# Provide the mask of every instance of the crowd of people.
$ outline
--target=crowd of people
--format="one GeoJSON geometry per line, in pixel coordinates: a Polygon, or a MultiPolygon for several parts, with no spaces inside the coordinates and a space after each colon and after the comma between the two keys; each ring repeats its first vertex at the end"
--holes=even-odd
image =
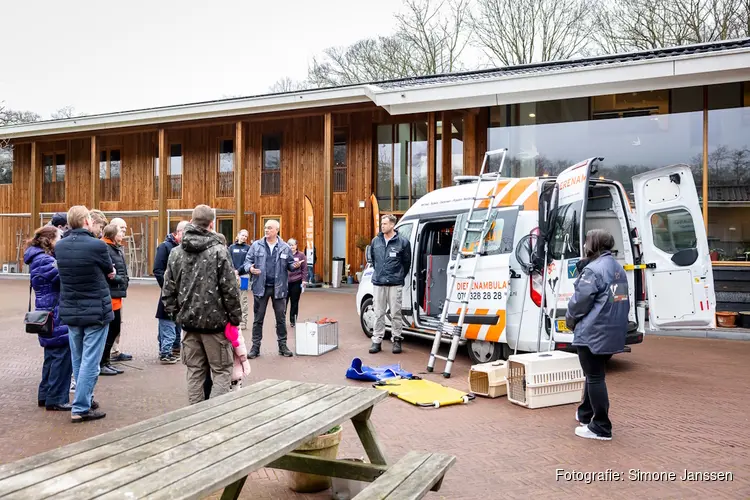
{"type": "MultiPolygon", "coordinates": [[[[288,358],[294,355],[287,345],[286,310],[292,327],[296,325],[301,294],[312,273],[308,266],[311,255],[300,252],[294,239],[285,242],[279,235],[279,222],[272,219],[265,224],[265,237],[248,244],[249,232],[241,229],[232,245],[227,246],[226,238],[214,229],[213,210],[205,204],[193,209],[191,221],[181,221],[159,246],[154,259],[153,274],[161,288],[156,314],[158,322],[158,357],[161,364],[174,364],[181,360],[187,366],[188,401],[193,404],[242,386],[242,380],[251,372],[248,360],[259,356],[265,314],[269,300],[275,313],[278,354],[288,358]],[[248,291],[253,293],[253,324],[251,349],[246,349],[242,333],[248,324],[248,291]]],[[[50,334],[38,336],[44,351],[44,362],[38,392],[38,405],[52,411],[70,411],[73,423],[100,419],[106,416],[93,396],[99,375],[118,375],[125,372],[113,362],[133,360],[133,356],[120,351],[123,303],[128,295],[129,275],[122,244],[128,226],[121,217],[108,221],[103,212],[75,205],[66,213],[55,214],[49,224],[38,229],[27,243],[24,259],[30,270],[30,285],[35,297],[35,310],[52,311],[54,327],[50,334]]]]}

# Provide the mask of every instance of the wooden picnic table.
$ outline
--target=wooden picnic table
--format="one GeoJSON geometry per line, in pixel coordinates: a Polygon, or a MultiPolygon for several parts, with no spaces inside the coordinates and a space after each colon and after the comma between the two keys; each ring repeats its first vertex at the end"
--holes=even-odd
{"type": "MultiPolygon", "coordinates": [[[[375,481],[384,475],[377,488],[392,490],[400,484],[421,483],[412,498],[418,498],[431,488],[439,488],[444,472],[453,463],[454,457],[410,454],[407,461],[389,469],[375,433],[370,417],[374,405],[388,396],[386,392],[368,387],[345,386],[267,379],[242,389],[135,424],[12,463],[0,466],[0,498],[27,499],[73,499],[106,498],[192,499],[204,497],[225,487],[222,499],[237,499],[248,474],[264,466],[364,481],[375,481]],[[322,459],[292,452],[308,439],[325,432],[350,418],[371,463],[322,459]],[[428,482],[421,479],[428,468],[434,477],[428,482]]],[[[378,499],[388,496],[377,492],[378,499]]]]}

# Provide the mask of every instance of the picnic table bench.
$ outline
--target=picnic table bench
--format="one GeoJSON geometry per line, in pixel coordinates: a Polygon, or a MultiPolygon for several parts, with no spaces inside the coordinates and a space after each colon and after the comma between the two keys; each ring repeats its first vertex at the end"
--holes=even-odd
{"type": "Polygon", "coordinates": [[[370,417],[374,405],[388,396],[386,392],[367,387],[345,386],[267,379],[236,391],[141,422],[53,450],[0,466],[0,498],[29,499],[53,498],[82,500],[92,498],[119,499],[191,499],[202,498],[224,488],[222,499],[237,499],[250,472],[265,467],[371,482],[356,498],[422,498],[430,489],[439,490],[446,470],[455,462],[455,457],[440,454],[411,452],[390,468],[377,439],[370,417]],[[371,463],[324,459],[293,452],[305,441],[334,427],[350,418],[371,463]]]}

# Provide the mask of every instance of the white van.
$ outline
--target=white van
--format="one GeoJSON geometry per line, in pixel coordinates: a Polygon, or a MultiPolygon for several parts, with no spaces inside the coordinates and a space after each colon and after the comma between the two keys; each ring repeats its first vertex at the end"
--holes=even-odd
{"type": "MultiPolygon", "coordinates": [[[[485,251],[478,262],[473,290],[466,290],[469,281],[459,268],[454,299],[463,300],[467,293],[469,302],[462,331],[462,344],[467,343],[472,364],[505,359],[516,349],[525,353],[552,348],[570,350],[574,335],[565,328],[565,313],[578,272],[576,265],[582,254],[586,231],[596,228],[607,229],[615,238],[614,256],[628,272],[631,311],[627,344],[641,343],[646,329],[646,305],[650,330],[672,330],[686,328],[715,328],[715,295],[711,263],[701,206],[689,165],[673,165],[644,173],[632,178],[636,210],[632,209],[624,187],[619,183],[596,176],[599,158],[592,158],[571,166],[555,178],[545,177],[488,179],[475,177],[457,177],[457,185],[433,191],[419,199],[401,218],[395,229],[412,243],[412,267],[403,288],[404,334],[434,340],[454,265],[471,203],[476,203],[473,219],[484,218],[489,201],[474,201],[478,183],[482,197],[495,192],[491,229],[485,236],[485,251]],[[546,283],[543,287],[544,243],[549,244],[546,283]],[[546,314],[539,316],[543,292],[545,296],[546,314]]],[[[371,337],[374,320],[372,270],[368,263],[358,289],[357,307],[364,333],[371,337]]],[[[460,310],[451,302],[447,321],[457,324],[460,310]]],[[[462,257],[462,266],[470,268],[468,258],[462,257]]]]}

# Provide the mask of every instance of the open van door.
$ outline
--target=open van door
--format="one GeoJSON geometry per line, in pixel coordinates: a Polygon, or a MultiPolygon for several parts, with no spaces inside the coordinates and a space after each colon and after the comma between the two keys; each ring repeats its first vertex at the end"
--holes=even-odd
{"type": "Polygon", "coordinates": [[[649,311],[649,322],[651,330],[667,330],[685,328],[715,328],[715,290],[706,232],[699,199],[690,166],[680,164],[653,170],[633,177],[633,185],[643,262],[646,266],[645,272],[649,311]]]}

